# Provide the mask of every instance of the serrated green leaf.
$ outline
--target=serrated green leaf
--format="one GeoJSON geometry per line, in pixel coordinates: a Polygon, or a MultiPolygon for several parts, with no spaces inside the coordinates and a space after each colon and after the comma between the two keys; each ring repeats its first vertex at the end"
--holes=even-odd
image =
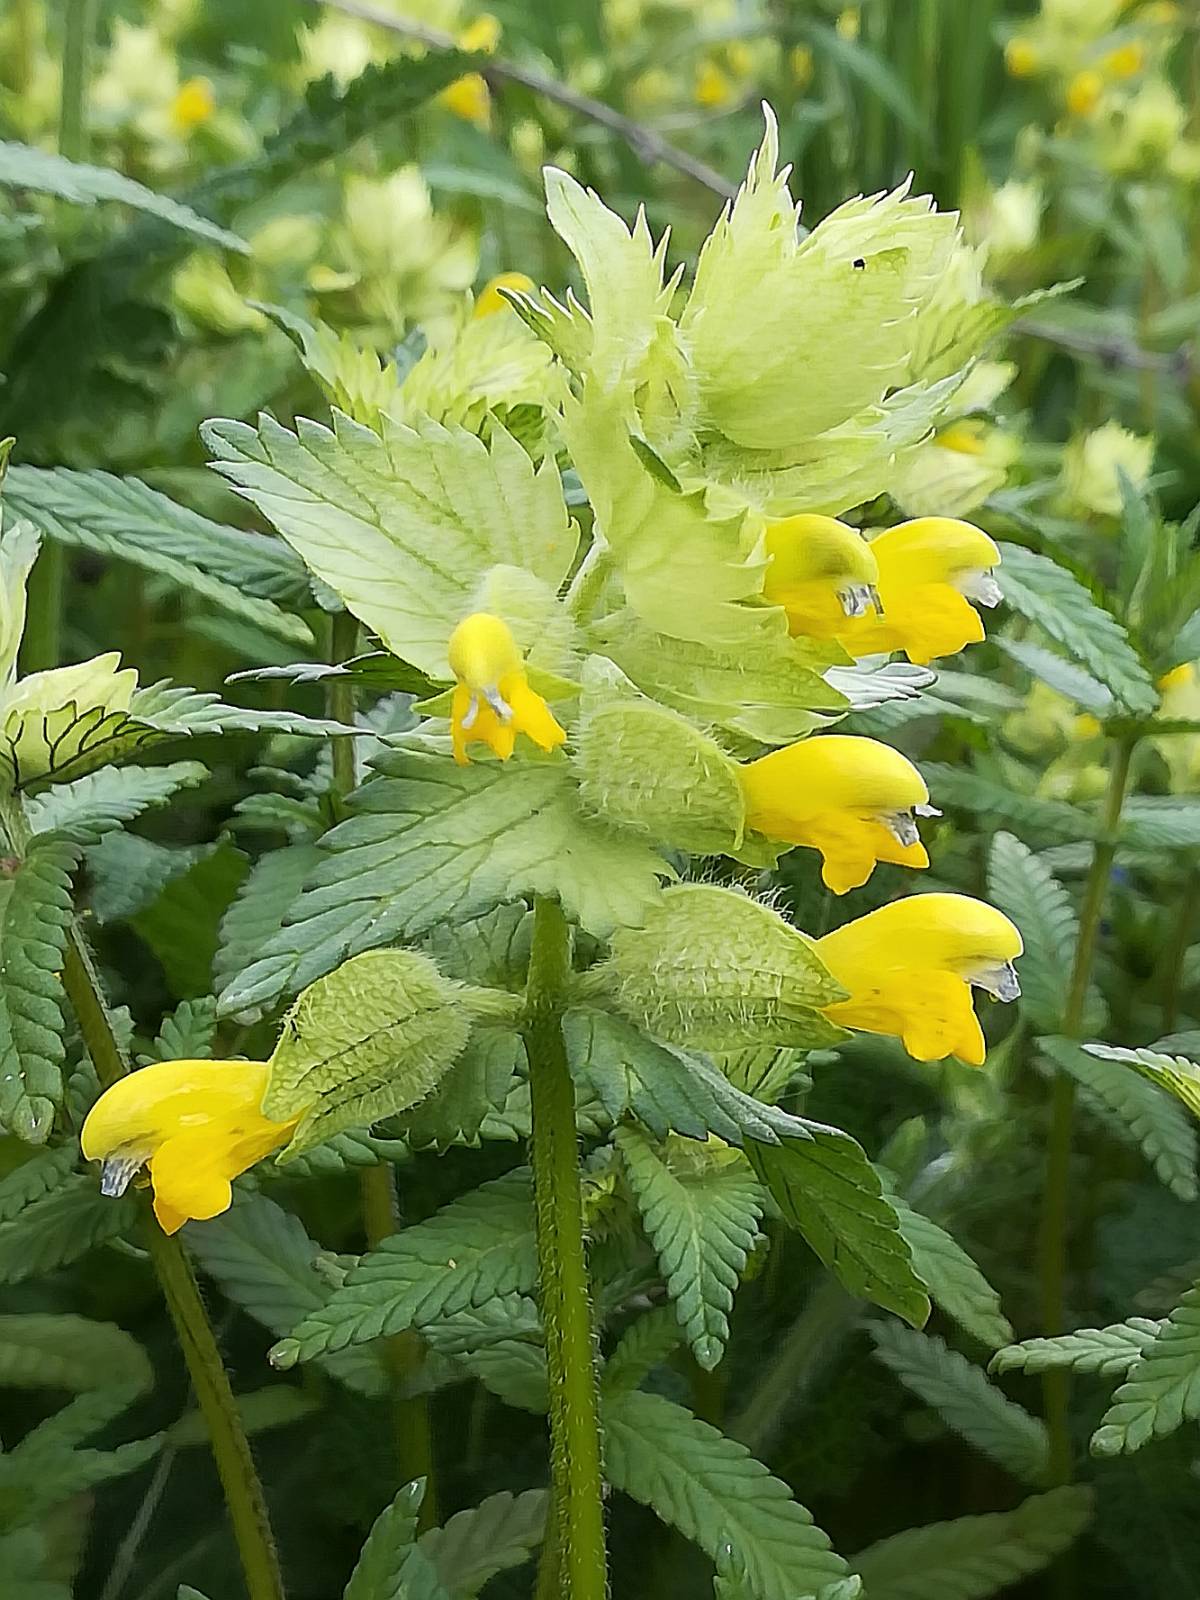
{"type": "Polygon", "coordinates": [[[1026,1499],[1015,1511],[967,1517],[904,1531],[878,1543],[850,1559],[851,1566],[863,1579],[872,1600],[973,1600],[982,1600],[1044,1568],[1073,1543],[1091,1519],[1093,1491],[1083,1486],[1063,1486],[1026,1499]]]}
{"type": "Polygon", "coordinates": [[[421,1503],[425,1495],[426,1479],[419,1479],[404,1486],[376,1520],[366,1541],[344,1593],[344,1600],[406,1600],[410,1592],[404,1584],[403,1569],[414,1547],[421,1503]]]}
{"type": "Polygon", "coordinates": [[[667,1361],[683,1340],[683,1332],[673,1306],[666,1305],[657,1307],[639,1316],[625,1331],[616,1347],[604,1363],[601,1376],[602,1389],[606,1396],[637,1389],[655,1368],[667,1361]]]}
{"type": "Polygon", "coordinates": [[[270,1074],[262,1108],[266,1115],[280,1121],[303,1117],[288,1149],[299,1153],[347,1127],[364,1127],[418,1103],[433,1088],[465,1046],[473,1023],[466,989],[443,976],[431,958],[412,950],[376,950],[359,955],[304,990],[287,1014],[269,1064],[270,1074]]]}
{"type": "Polygon", "coordinates": [[[61,1388],[81,1392],[112,1384],[126,1385],[136,1393],[149,1389],[153,1380],[151,1364],[141,1345],[125,1330],[113,1324],[70,1314],[33,1313],[0,1316],[0,1386],[61,1388]]]}
{"type": "Polygon", "coordinates": [[[968,770],[939,763],[922,763],[921,770],[933,799],[939,805],[957,807],[986,816],[991,825],[1004,825],[1019,830],[1022,836],[1052,842],[1073,842],[1094,839],[1098,828],[1089,814],[1065,802],[1017,792],[999,783],[968,770]]]}
{"type": "Polygon", "coordinates": [[[1055,692],[1073,700],[1093,715],[1102,719],[1114,713],[1114,696],[1107,687],[1078,665],[1031,641],[1001,637],[996,641],[1002,650],[1055,692]]]}
{"type": "Polygon", "coordinates": [[[71,843],[82,846],[94,846],[102,837],[136,819],[146,810],[166,803],[178,790],[197,786],[208,777],[208,769],[198,762],[184,761],[157,767],[105,767],[67,784],[59,784],[30,800],[25,810],[33,835],[53,833],[71,843]]]}
{"type": "Polygon", "coordinates": [[[93,1177],[77,1174],[0,1226],[0,1283],[16,1283],[32,1277],[42,1276],[85,1255],[95,1245],[107,1242],[130,1230],[138,1213],[132,1193],[115,1200],[101,1195],[93,1177]]]}
{"type": "Polygon", "coordinates": [[[1181,1056],[1172,1056],[1147,1048],[1131,1049],[1090,1042],[1082,1047],[1090,1055],[1100,1060],[1120,1063],[1129,1066],[1135,1073],[1166,1090],[1188,1109],[1195,1118],[1200,1119],[1200,1065],[1181,1056]]]}
{"type": "Polygon", "coordinates": [[[1147,670],[1134,649],[1124,628],[1072,575],[1049,558],[1011,543],[1002,543],[1001,585],[1007,603],[1064,647],[1092,676],[1109,689],[1119,704],[1135,715],[1149,715],[1160,699],[1147,670]]]}
{"type": "Polygon", "coordinates": [[[216,1029],[215,1002],[208,996],[184,1000],[165,1018],[153,1043],[151,1059],[160,1061],[184,1059],[206,1059],[212,1056],[216,1029]]]}
{"type": "Polygon", "coordinates": [[[1200,847],[1200,801],[1163,796],[1131,796],[1123,809],[1119,836],[1125,847],[1143,850],[1194,850],[1200,847]]]}
{"type": "Polygon", "coordinates": [[[322,1309],[308,1315],[271,1356],[280,1367],[438,1319],[505,1294],[530,1294],[537,1281],[529,1175],[524,1168],[486,1184],[450,1204],[427,1220],[406,1228],[363,1257],[322,1309]]]}
{"type": "Polygon", "coordinates": [[[482,1126],[490,1113],[501,1111],[525,1064],[524,1041],[513,1032],[487,1027],[476,1029],[460,1055],[423,1102],[405,1113],[400,1122],[407,1145],[414,1150],[443,1149],[460,1144],[479,1144],[482,1126]]]}
{"type": "Polygon", "coordinates": [[[1090,1375],[1123,1376],[1163,1329],[1164,1321],[1136,1317],[1101,1329],[1085,1328],[1060,1336],[1032,1338],[1000,1349],[992,1358],[988,1370],[1000,1374],[1018,1370],[1032,1374],[1062,1369],[1090,1375]]]}
{"type": "Polygon", "coordinates": [[[60,977],[72,911],[70,875],[78,855],[74,847],[51,839],[32,843],[24,860],[6,862],[0,877],[0,944],[5,954],[0,966],[0,1124],[29,1142],[42,1144],[51,1132],[55,1107],[61,1103],[65,998],[60,977]]]}
{"type": "Polygon", "coordinates": [[[449,1358],[509,1406],[543,1414],[549,1407],[549,1388],[543,1334],[536,1304],[524,1294],[503,1294],[474,1307],[467,1307],[422,1324],[422,1337],[434,1351],[449,1358]]]}
{"type": "MultiPolygon", "coordinates": [[[[297,900],[306,880],[324,858],[316,844],[290,845],[259,858],[221,919],[213,968],[215,994],[223,1000],[225,991],[259,958],[265,945],[278,931],[290,906],[297,900]]],[[[250,1008],[239,1020],[252,1020],[261,1013],[261,1008],[250,1008]]]]}
{"type": "Polygon", "coordinates": [[[190,235],[243,254],[248,254],[251,248],[243,239],[178,201],[149,189],[118,171],[74,161],[29,145],[4,140],[0,145],[0,186],[45,194],[82,206],[92,206],[101,201],[115,201],[146,213],[190,235]]]}
{"type": "MultiPolygon", "coordinates": [[[[333,1281],[317,1269],[319,1249],[297,1218],[264,1195],[239,1193],[231,1210],[214,1219],[190,1224],[185,1238],[204,1271],[215,1280],[227,1297],[274,1334],[283,1336],[303,1318],[319,1312],[334,1292],[333,1281]]],[[[350,1388],[372,1397],[383,1394],[388,1383],[378,1353],[372,1349],[350,1349],[320,1356],[319,1363],[350,1388]]]]}
{"type": "Polygon", "coordinates": [[[858,1143],[843,1131],[804,1120],[811,1137],[806,1141],[788,1139],[776,1147],[754,1143],[747,1152],[760,1178],[766,1184],[788,1224],[799,1231],[816,1254],[851,1293],[892,1310],[917,1327],[925,1324],[931,1309],[925,1287],[914,1270],[911,1249],[901,1230],[898,1216],[882,1192],[880,1180],[858,1143]]]}
{"type": "Polygon", "coordinates": [[[836,1042],[836,1034],[818,1010],[845,995],[821,963],[810,942],[775,911],[743,893],[715,885],[687,884],[667,889],[637,928],[619,928],[612,937],[610,958],[596,979],[608,983],[621,1008],[636,1022],[667,1041],[720,1051],[766,1042],[815,1049],[836,1042]]]}
{"type": "Polygon", "coordinates": [[[1011,1401],[987,1379],[985,1372],[945,1345],[945,1341],[891,1324],[880,1324],[872,1329],[878,1356],[920,1400],[931,1406],[948,1426],[1018,1479],[1036,1484],[1044,1480],[1048,1459],[1048,1436],[1045,1424],[1011,1401]]]}
{"type": "Polygon", "coordinates": [[[224,840],[191,861],[183,872],[172,874],[151,901],[132,915],[131,924],[163,966],[173,993],[189,998],[206,997],[212,989],[211,974],[219,923],[247,871],[247,857],[224,840]]]}
{"type": "Polygon", "coordinates": [[[1091,1450],[1097,1456],[1131,1455],[1153,1439],[1164,1437],[1189,1421],[1200,1418],[1200,1285],[1193,1286],[1184,1296],[1136,1359],[1091,1439],[1091,1450]]]}
{"type": "Polygon", "coordinates": [[[213,421],[203,431],[218,468],[273,524],[314,573],[397,655],[438,680],[450,678],[445,648],[455,625],[473,610],[475,591],[490,568],[503,565],[526,570],[555,590],[569,570],[577,546],[552,458],[537,472],[522,447],[497,423],[487,446],[467,431],[425,421],[417,429],[383,419],[384,437],[336,413],[334,430],[301,418],[295,434],[263,415],[257,430],[239,422],[213,421]]]}
{"type": "Polygon", "coordinates": [[[449,1518],[445,1524],[421,1535],[416,1546],[437,1572],[438,1578],[453,1600],[471,1600],[495,1574],[523,1565],[542,1541],[548,1509],[548,1496],[545,1490],[532,1489],[518,1495],[503,1491],[449,1518]]]}
{"type": "Polygon", "coordinates": [[[603,1409],[607,1475],[614,1486],[655,1511],[659,1518],[695,1542],[714,1559],[728,1547],[738,1559],[755,1600],[803,1600],[821,1594],[823,1600],[850,1600],[860,1592],[857,1582],[805,1508],[792,1499],[791,1491],[741,1445],[661,1396],[631,1390],[608,1398],[603,1409]]]}
{"type": "Polygon", "coordinates": [[[566,765],[556,762],[477,762],[456,768],[442,746],[413,738],[375,760],[377,771],[349,800],[352,815],[324,839],[325,860],[288,914],[286,925],[261,949],[259,959],[221,993],[221,1010],[228,1015],[261,1008],[317,979],[348,955],[399,939],[415,939],[443,922],[474,919],[498,904],[537,894],[558,895],[570,917],[602,938],[616,925],[641,922],[671,869],[649,846],[581,815],[566,765]]]}
{"type": "Polygon", "coordinates": [[[673,1132],[701,1141],[712,1134],[735,1146],[750,1140],[770,1144],[783,1140],[805,1140],[812,1125],[772,1104],[758,1100],[732,1083],[712,1060],[696,1052],[684,1052],[651,1039],[623,1017],[581,1004],[568,1010],[563,1020],[569,1067],[583,1095],[597,1099],[614,1123],[629,1111],[658,1138],[673,1132]]]}
{"type": "Polygon", "coordinates": [[[915,1272],[939,1307],[973,1337],[992,1348],[1006,1344],[1013,1336],[1013,1329],[1002,1312],[1000,1298],[973,1260],[949,1233],[932,1220],[911,1208],[898,1196],[888,1193],[888,1199],[898,1218],[900,1230],[910,1247],[915,1272]]]}
{"type": "Polygon", "coordinates": [[[174,503],[136,479],[122,479],[104,473],[18,467],[6,479],[5,496],[48,540],[104,558],[128,562],[192,594],[225,614],[292,644],[312,644],[308,623],[274,603],[278,596],[297,608],[309,603],[307,582],[302,568],[284,544],[262,535],[220,526],[174,503]]]}
{"type": "Polygon", "coordinates": [[[71,1173],[78,1157],[78,1148],[73,1145],[65,1145],[57,1149],[41,1151],[31,1156],[0,1180],[0,1224],[10,1221],[26,1208],[64,1184],[71,1173]]]}
{"type": "MultiPolygon", "coordinates": [[[[126,709],[90,699],[84,705],[70,699],[21,715],[0,739],[0,761],[14,787],[24,788],[50,779],[60,783],[83,776],[111,763],[121,762],[160,743],[203,734],[264,731],[323,737],[353,732],[346,725],[287,712],[258,710],[222,704],[215,694],[174,686],[165,681],[135,691],[126,709]]],[[[116,655],[85,664],[90,667],[118,661],[116,655]]]]}
{"type": "Polygon", "coordinates": [[[1126,1141],[1140,1148],[1162,1182],[1183,1201],[1196,1199],[1198,1191],[1196,1167],[1197,1147],[1194,1124],[1177,1101],[1140,1075],[1128,1071],[1124,1065],[1099,1057],[1068,1038],[1045,1037],[1038,1039],[1038,1047],[1058,1069],[1067,1072],[1081,1088],[1085,1102],[1101,1114],[1106,1126],[1126,1141]]]}
{"type": "MultiPolygon", "coordinates": [[[[1039,857],[1013,835],[1001,832],[994,837],[988,865],[988,900],[1012,919],[1021,932],[1025,950],[1020,960],[1021,1010],[1036,1030],[1049,1033],[1061,1026],[1064,1006],[1063,975],[1071,970],[1079,935],[1078,920],[1070,897],[1039,857]]],[[[1104,1004],[1094,988],[1089,992],[1087,1028],[1103,1026],[1104,1004]]]]}
{"type": "Polygon", "coordinates": [[[658,1151],[650,1139],[635,1127],[618,1128],[615,1138],[645,1229],[655,1248],[670,1298],[697,1362],[709,1371],[722,1359],[729,1334],[728,1318],[739,1281],[755,1241],[763,1207],[762,1191],[744,1160],[727,1152],[709,1156],[704,1148],[698,1153],[658,1151]]]}

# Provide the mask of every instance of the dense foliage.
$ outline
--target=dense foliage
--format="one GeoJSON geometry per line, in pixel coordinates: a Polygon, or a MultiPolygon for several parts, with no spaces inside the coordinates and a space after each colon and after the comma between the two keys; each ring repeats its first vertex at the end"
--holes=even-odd
{"type": "Polygon", "coordinates": [[[4,1600],[414,1600],[655,1594],[737,1600],[1191,1594],[1199,1582],[1193,1496],[1200,1376],[1196,1118],[1200,1118],[1200,567],[1193,333],[1200,306],[1200,26],[1187,6],[1114,0],[517,4],[480,15],[452,0],[350,4],[9,0],[0,27],[0,1585],[4,1600]]]}

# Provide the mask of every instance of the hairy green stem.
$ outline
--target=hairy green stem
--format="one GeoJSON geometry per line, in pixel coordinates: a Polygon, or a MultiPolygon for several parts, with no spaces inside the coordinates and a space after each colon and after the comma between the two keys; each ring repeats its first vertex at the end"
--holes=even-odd
{"type": "MultiPolygon", "coordinates": [[[[209,1319],[182,1244],[152,1223],[147,1228],[149,1250],[207,1428],[237,1545],[250,1600],[283,1600],[284,1591],[262,1486],[209,1319]]],[[[64,988],[75,1013],[83,1040],[103,1086],[109,1087],[130,1070],[117,1039],[88,949],[75,923],[69,928],[63,973],[64,988]]]]}
{"type": "MultiPolygon", "coordinates": [[[[574,1091],[562,1029],[562,1005],[570,974],[570,930],[558,902],[539,897],[535,905],[524,1034],[529,1060],[532,1113],[532,1156],[540,1293],[549,1380],[553,1524],[544,1559],[557,1560],[561,1600],[606,1600],[607,1579],[599,1407],[593,1330],[588,1285],[574,1091]]],[[[538,1596],[548,1596],[549,1574],[538,1586],[538,1596]]]]}
{"type": "MultiPolygon", "coordinates": [[[[1051,1337],[1064,1331],[1067,1271],[1070,1171],[1075,1082],[1066,1072],[1055,1074],[1052,1091],[1039,1244],[1039,1267],[1043,1334],[1051,1337]]],[[[1102,813],[1100,835],[1095,844],[1080,911],[1079,933],[1062,1020],[1062,1033],[1075,1039],[1081,1034],[1097,943],[1136,740],[1129,736],[1118,741],[1113,752],[1102,813]]],[[[1050,1471],[1053,1484],[1068,1483],[1073,1472],[1069,1424],[1069,1373],[1054,1369],[1043,1376],[1044,1403],[1050,1438],[1050,1471]]]]}

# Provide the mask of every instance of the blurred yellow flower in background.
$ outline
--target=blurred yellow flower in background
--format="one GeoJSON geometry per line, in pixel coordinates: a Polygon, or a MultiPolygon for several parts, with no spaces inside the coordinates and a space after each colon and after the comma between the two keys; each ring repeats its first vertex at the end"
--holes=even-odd
{"type": "Polygon", "coordinates": [[[185,81],[180,87],[173,100],[170,113],[173,124],[182,133],[188,133],[210,120],[216,107],[215,91],[211,81],[205,77],[194,77],[185,81]]]}
{"type": "Polygon", "coordinates": [[[1067,109],[1074,117],[1085,118],[1093,114],[1098,107],[1104,91],[1104,80],[1099,72],[1091,68],[1085,68],[1076,73],[1068,83],[1065,98],[1067,109]]]}

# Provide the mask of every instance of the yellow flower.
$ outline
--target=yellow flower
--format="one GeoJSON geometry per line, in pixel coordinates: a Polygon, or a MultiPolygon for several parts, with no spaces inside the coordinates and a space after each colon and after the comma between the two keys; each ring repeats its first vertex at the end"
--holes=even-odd
{"type": "Polygon", "coordinates": [[[991,538],[969,523],[945,517],[923,517],[896,526],[870,542],[878,568],[878,594],[882,614],[861,614],[846,620],[837,635],[844,647],[856,656],[902,649],[911,661],[924,664],[985,638],[982,621],[970,601],[992,607],[1003,597],[990,570],[1000,563],[1000,553],[991,538]]]}
{"type": "Polygon", "coordinates": [[[472,743],[486,743],[502,761],[513,755],[517,735],[522,732],[547,753],[565,742],[566,735],[541,696],[529,687],[524,661],[507,623],[493,614],[481,612],[467,617],[454,631],[448,645],[448,661],[458,681],[451,708],[452,747],[455,761],[463,765],[468,763],[467,746],[472,743]]]}
{"type": "Polygon", "coordinates": [[[798,89],[805,90],[811,83],[814,75],[815,63],[812,48],[805,44],[796,44],[789,53],[788,62],[793,79],[798,89]]]}
{"type": "Polygon", "coordinates": [[[878,602],[875,586],[879,574],[874,549],[852,527],[831,517],[806,513],[768,524],[763,540],[770,561],[764,583],[764,598],[787,611],[790,632],[816,638],[834,638],[846,627],[847,619],[859,617],[878,602]]]}
{"type": "Polygon", "coordinates": [[[185,134],[206,122],[212,117],[216,104],[214,88],[210,80],[204,77],[194,77],[185,81],[176,92],[170,108],[171,122],[178,131],[185,134]]]}
{"type": "Polygon", "coordinates": [[[1018,36],[1009,40],[1005,47],[1004,55],[1007,71],[1012,77],[1020,79],[1028,78],[1036,74],[1040,61],[1039,54],[1034,44],[1026,38],[1018,36]]]}
{"type": "Polygon", "coordinates": [[[1134,77],[1141,71],[1145,63],[1145,47],[1139,40],[1131,40],[1115,48],[1106,54],[1101,63],[1101,69],[1104,75],[1111,79],[1122,80],[1134,77]]]}
{"type": "Polygon", "coordinates": [[[511,308],[500,292],[505,289],[527,293],[535,288],[533,280],[524,273],[512,271],[495,275],[484,285],[475,301],[473,314],[477,319],[511,308]]]}
{"type": "Polygon", "coordinates": [[[501,36],[501,25],[496,17],[488,13],[483,13],[464,29],[460,33],[457,40],[460,50],[470,53],[494,54],[499,44],[501,36]]]}
{"type": "Polygon", "coordinates": [[[963,419],[948,426],[936,435],[936,442],[940,447],[961,454],[973,456],[983,456],[986,452],[986,425],[976,419],[963,419]]]}
{"type": "Polygon", "coordinates": [[[1071,78],[1066,91],[1066,106],[1071,115],[1082,118],[1090,116],[1097,108],[1103,93],[1104,84],[1102,76],[1096,70],[1088,68],[1078,72],[1071,78]]]}
{"type": "Polygon", "coordinates": [[[853,5],[844,8],[837,17],[835,27],[840,38],[849,42],[857,41],[861,27],[861,15],[859,6],[853,5]]]}
{"type": "Polygon", "coordinates": [[[714,60],[706,59],[697,70],[694,93],[697,103],[703,107],[714,109],[728,105],[734,98],[733,84],[723,69],[714,60]]]}
{"type": "Polygon", "coordinates": [[[928,856],[918,834],[915,816],[936,814],[928,804],[929,792],[919,772],[902,754],[879,742],[865,737],[821,735],[774,752],[740,768],[748,827],[768,837],[821,851],[823,882],[838,895],[865,884],[877,862],[891,862],[916,868],[928,867],[928,856]]]}
{"type": "Polygon", "coordinates": [[[264,1062],[177,1060],[154,1064],[132,1073],[104,1092],[89,1113],[81,1133],[84,1158],[102,1162],[101,1190],[108,1195],[121,1195],[141,1168],[148,1167],[156,1216],[165,1233],[174,1233],[189,1219],[208,1219],[226,1210],[232,1202],[231,1180],[288,1141],[300,1118],[284,1123],[268,1120],[260,1110],[270,1070],[264,1062]]]}
{"type": "Polygon", "coordinates": [[[851,998],[823,1009],[830,1020],[867,1032],[897,1036],[914,1059],[932,1061],[953,1053],[971,1065],[982,1066],[987,1049],[972,1003],[971,986],[980,987],[1004,1002],[1016,998],[1021,991],[1012,963],[1024,949],[1019,931],[1005,915],[983,902],[958,894],[930,893],[892,902],[814,942],[816,954],[851,998]]]}
{"type": "Polygon", "coordinates": [[[487,130],[490,120],[491,95],[486,80],[478,72],[471,72],[455,80],[442,91],[438,99],[452,114],[482,130],[487,130]]]}

